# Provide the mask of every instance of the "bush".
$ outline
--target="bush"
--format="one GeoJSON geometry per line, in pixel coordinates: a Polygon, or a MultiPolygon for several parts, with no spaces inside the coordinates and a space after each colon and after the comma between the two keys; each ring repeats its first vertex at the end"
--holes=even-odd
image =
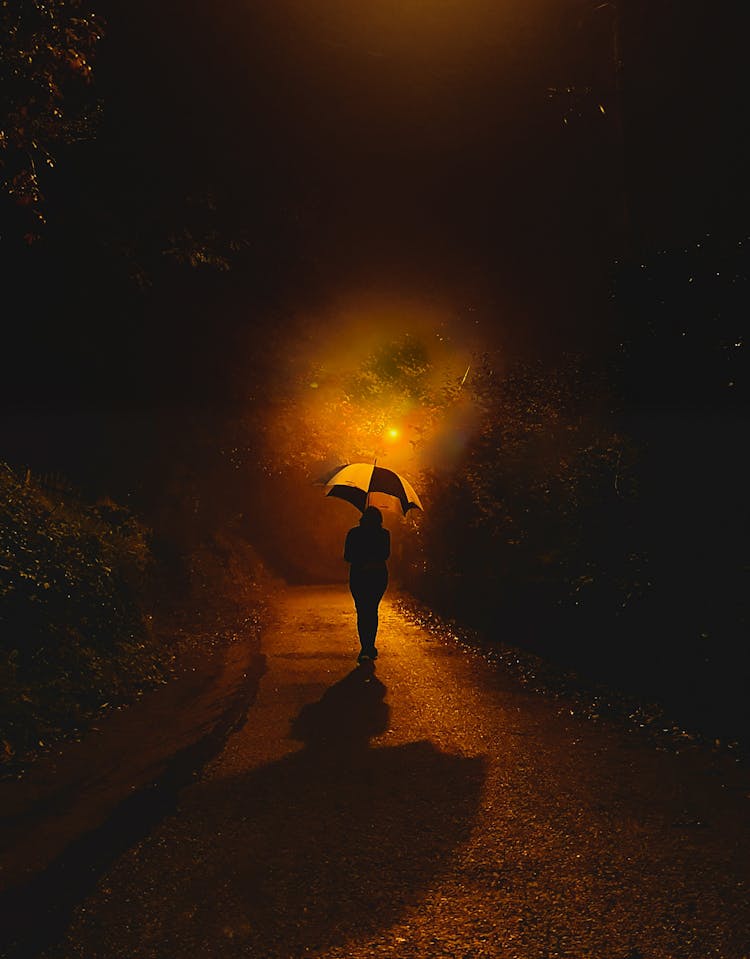
{"type": "Polygon", "coordinates": [[[635,409],[613,395],[616,378],[604,364],[599,370],[570,356],[553,371],[527,362],[498,375],[490,356],[471,384],[482,422],[455,472],[426,471],[418,485],[428,509],[413,529],[398,572],[404,586],[439,613],[481,630],[491,641],[522,647],[588,679],[660,701],[687,723],[722,738],[750,738],[750,719],[745,692],[748,663],[748,563],[746,558],[747,470],[742,457],[740,413],[729,419],[677,409],[635,409]]]}
{"type": "Polygon", "coordinates": [[[430,506],[411,545],[407,582],[416,593],[448,615],[457,615],[477,627],[501,629],[505,638],[567,663],[585,658],[591,646],[585,637],[611,621],[641,590],[642,575],[634,532],[634,449],[614,428],[606,413],[607,393],[599,378],[576,357],[568,357],[558,370],[546,369],[539,364],[522,363],[497,376],[490,356],[472,378],[471,389],[481,422],[456,471],[432,471],[422,476],[421,488],[430,506]],[[583,628],[583,618],[594,618],[583,628]]]}
{"type": "Polygon", "coordinates": [[[159,681],[166,672],[168,656],[154,642],[140,597],[152,564],[146,529],[127,510],[109,501],[87,506],[65,493],[47,490],[27,477],[24,481],[4,463],[0,467],[0,681],[5,692],[0,710],[0,737],[5,762],[82,727],[103,708],[129,700],[135,690],[159,681]]]}

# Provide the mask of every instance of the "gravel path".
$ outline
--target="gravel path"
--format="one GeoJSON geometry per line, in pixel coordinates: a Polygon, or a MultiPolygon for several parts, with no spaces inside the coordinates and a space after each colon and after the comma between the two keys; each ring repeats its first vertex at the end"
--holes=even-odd
{"type": "Polygon", "coordinates": [[[45,954],[50,959],[168,959],[218,957],[355,959],[376,956],[466,959],[742,959],[750,956],[750,776],[730,761],[695,748],[678,755],[660,751],[620,729],[574,719],[557,704],[527,693],[479,656],[448,647],[383,603],[378,644],[381,654],[374,673],[354,664],[357,647],[351,599],[341,588],[294,588],[281,595],[275,624],[263,641],[269,667],[245,725],[193,785],[183,791],[178,809],[139,844],[120,857],[76,912],[66,940],[45,954]]]}

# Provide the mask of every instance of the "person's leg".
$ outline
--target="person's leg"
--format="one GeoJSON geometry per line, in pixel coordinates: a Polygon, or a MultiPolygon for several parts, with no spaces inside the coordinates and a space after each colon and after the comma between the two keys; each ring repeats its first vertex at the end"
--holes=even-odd
{"type": "Polygon", "coordinates": [[[374,647],[378,626],[377,601],[371,592],[368,592],[362,610],[362,624],[363,628],[361,634],[363,647],[369,651],[374,647]]]}
{"type": "Polygon", "coordinates": [[[380,602],[386,589],[388,580],[387,571],[376,571],[369,579],[367,592],[366,625],[365,623],[367,646],[368,651],[377,657],[377,651],[375,643],[379,625],[379,618],[378,611],[380,602]]]}
{"type": "Polygon", "coordinates": [[[375,641],[379,624],[378,607],[386,588],[388,580],[387,571],[358,571],[352,570],[350,577],[350,589],[354,600],[357,613],[357,626],[361,649],[360,655],[377,656],[375,641]]]}
{"type": "Polygon", "coordinates": [[[367,617],[368,595],[367,585],[364,580],[361,572],[352,570],[350,577],[350,590],[354,600],[357,617],[357,629],[361,647],[361,651],[363,654],[368,646],[368,615],[367,617]]]}

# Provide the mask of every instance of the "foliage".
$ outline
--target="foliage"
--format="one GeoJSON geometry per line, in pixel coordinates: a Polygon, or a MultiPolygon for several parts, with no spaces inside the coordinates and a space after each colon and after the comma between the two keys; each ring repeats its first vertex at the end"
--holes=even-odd
{"type": "Polygon", "coordinates": [[[44,192],[47,175],[55,167],[61,146],[90,138],[95,130],[99,106],[91,93],[92,65],[96,47],[103,34],[103,21],[78,0],[3,0],[0,4],[0,172],[2,190],[11,201],[28,213],[26,239],[31,243],[38,235],[37,231],[44,222],[44,192]]]}
{"type": "Polygon", "coordinates": [[[146,529],[127,511],[108,500],[89,507],[66,495],[44,490],[29,478],[23,480],[4,464],[0,469],[0,672],[5,693],[0,720],[3,753],[6,760],[81,726],[108,705],[127,700],[134,690],[161,680],[165,671],[165,659],[150,636],[149,621],[138,600],[152,564],[146,529]]]}
{"type": "Polygon", "coordinates": [[[480,420],[457,469],[424,471],[419,488],[428,509],[406,544],[398,573],[407,588],[439,612],[477,627],[498,642],[522,646],[590,677],[656,699],[682,721],[720,737],[748,736],[750,721],[744,687],[750,655],[746,639],[750,618],[746,532],[749,512],[747,490],[750,481],[742,437],[747,431],[747,241],[722,244],[704,236],[693,248],[645,256],[619,275],[616,293],[622,324],[615,355],[595,362],[569,356],[552,369],[526,361],[503,371],[499,357],[488,356],[474,367],[468,386],[480,420]]]}
{"type": "Polygon", "coordinates": [[[222,202],[211,188],[196,189],[183,195],[165,184],[143,186],[144,197],[148,200],[135,207],[118,211],[116,227],[108,224],[106,242],[123,262],[130,281],[143,292],[155,286],[169,275],[171,267],[198,272],[226,273],[236,267],[241,255],[250,245],[249,233],[246,227],[233,221],[226,202],[222,202]]]}
{"type": "Polygon", "coordinates": [[[421,480],[424,499],[431,505],[409,543],[402,575],[411,589],[441,610],[482,627],[500,622],[520,641],[550,656],[581,656],[591,654],[584,618],[614,619],[647,589],[643,560],[630,533],[635,499],[635,453],[628,441],[615,431],[606,411],[607,391],[602,381],[578,357],[570,356],[555,370],[536,363],[518,363],[502,374],[498,356],[486,355],[469,384],[480,420],[457,471],[425,471],[421,480]],[[578,649],[559,646],[564,627],[576,628],[578,649]],[[555,622],[556,634],[548,633],[555,622]]]}
{"type": "Polygon", "coordinates": [[[431,398],[428,376],[431,366],[425,346],[411,337],[407,336],[402,339],[384,345],[365,358],[358,368],[346,378],[344,386],[345,393],[350,402],[366,405],[380,405],[384,402],[392,404],[394,397],[407,402],[429,402],[431,398]]]}
{"type": "Polygon", "coordinates": [[[416,469],[416,453],[460,394],[460,383],[445,363],[431,356],[424,342],[411,334],[406,334],[386,341],[369,352],[358,354],[353,352],[335,366],[313,361],[306,354],[292,365],[291,375],[277,377],[264,396],[264,405],[252,424],[252,412],[247,415],[248,428],[261,440],[266,468],[275,473],[298,469],[311,478],[328,463],[361,460],[371,461],[375,456],[387,456],[416,469]],[[391,442],[388,435],[390,428],[397,428],[398,443],[391,442]]]}

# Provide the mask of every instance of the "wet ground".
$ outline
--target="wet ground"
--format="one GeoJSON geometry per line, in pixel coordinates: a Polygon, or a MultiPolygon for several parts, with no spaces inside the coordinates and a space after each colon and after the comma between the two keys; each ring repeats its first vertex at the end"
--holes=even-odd
{"type": "Polygon", "coordinates": [[[383,603],[376,668],[357,667],[354,617],[348,592],[338,588],[293,588],[280,595],[275,624],[263,639],[267,668],[245,722],[189,785],[181,784],[172,807],[92,881],[59,943],[44,948],[45,959],[173,959],[180,956],[213,957],[450,957],[454,959],[708,959],[739,959],[750,955],[750,773],[731,759],[696,747],[683,752],[662,751],[617,725],[593,724],[526,690],[476,653],[448,645],[383,603]]]}

